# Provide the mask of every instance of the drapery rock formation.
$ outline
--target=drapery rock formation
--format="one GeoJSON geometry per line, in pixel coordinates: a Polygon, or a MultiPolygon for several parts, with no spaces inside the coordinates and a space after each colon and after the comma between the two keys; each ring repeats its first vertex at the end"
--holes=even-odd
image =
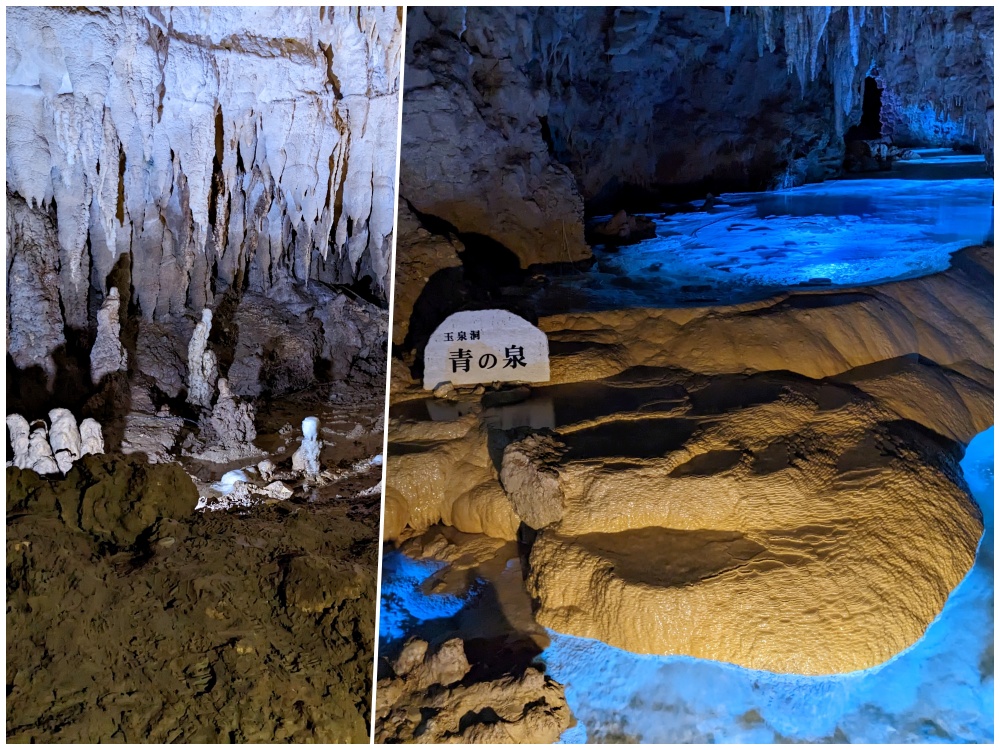
{"type": "MultiPolygon", "coordinates": [[[[208,308],[217,312],[226,295],[263,294],[280,303],[315,285],[355,291],[384,307],[394,211],[394,175],[402,21],[399,8],[18,8],[11,11],[7,30],[8,351],[18,371],[40,365],[52,387],[64,348],[88,347],[100,329],[96,305],[117,286],[126,315],[171,334],[193,312],[208,308]]],[[[95,380],[115,364],[109,360],[94,369],[95,380]]],[[[136,345],[133,321],[124,346],[136,345]]],[[[99,334],[98,352],[111,344],[99,334]]],[[[350,371],[350,352],[339,369],[350,371]]]]}

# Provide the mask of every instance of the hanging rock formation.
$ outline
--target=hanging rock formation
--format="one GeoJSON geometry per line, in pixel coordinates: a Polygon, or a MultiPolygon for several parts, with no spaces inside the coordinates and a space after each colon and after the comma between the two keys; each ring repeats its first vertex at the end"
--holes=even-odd
{"type": "Polygon", "coordinates": [[[121,343],[121,325],[119,317],[120,297],[117,287],[111,287],[97,315],[97,336],[91,352],[91,380],[96,384],[107,374],[126,370],[128,360],[127,353],[121,343]]]}
{"type": "Polygon", "coordinates": [[[212,306],[229,289],[281,298],[293,286],[316,281],[365,287],[377,301],[387,300],[388,262],[392,239],[396,127],[402,20],[398,8],[261,8],[135,7],[94,9],[23,7],[10,11],[7,38],[8,341],[13,361],[21,370],[39,364],[51,380],[57,370],[51,354],[66,341],[66,332],[100,329],[88,313],[89,302],[114,285],[144,321],[169,324],[185,314],[212,306]]]}

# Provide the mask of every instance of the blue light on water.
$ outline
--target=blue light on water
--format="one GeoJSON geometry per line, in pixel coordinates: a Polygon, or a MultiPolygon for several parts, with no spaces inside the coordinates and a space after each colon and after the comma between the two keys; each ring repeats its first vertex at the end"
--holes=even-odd
{"type": "Polygon", "coordinates": [[[992,240],[992,179],[878,179],[835,180],[778,192],[724,194],[710,211],[679,213],[663,217],[650,215],[656,221],[657,237],[610,252],[597,251],[597,267],[582,276],[555,280],[543,303],[558,309],[569,300],[577,307],[594,310],[630,307],[668,307],[709,302],[732,303],[761,299],[781,291],[801,288],[862,286],[945,271],[955,250],[992,240]]]}
{"type": "Polygon", "coordinates": [[[458,612],[465,606],[466,598],[451,594],[424,593],[423,583],[447,564],[432,560],[413,560],[397,550],[385,552],[383,559],[382,592],[380,604],[380,639],[382,643],[390,643],[406,636],[415,624],[432,620],[450,617],[458,612]]]}

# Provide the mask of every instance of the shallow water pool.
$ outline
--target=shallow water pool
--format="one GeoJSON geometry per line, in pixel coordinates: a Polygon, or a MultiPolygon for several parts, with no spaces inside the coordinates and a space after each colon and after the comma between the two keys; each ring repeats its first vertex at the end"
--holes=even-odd
{"type": "Polygon", "coordinates": [[[955,250],[993,240],[993,181],[989,179],[905,179],[894,177],[832,181],[778,192],[723,194],[711,209],[648,217],[656,221],[656,238],[617,248],[597,247],[595,267],[585,273],[555,279],[539,302],[545,312],[736,303],[761,299],[786,290],[854,287],[926,275],[946,269],[955,250]]]}

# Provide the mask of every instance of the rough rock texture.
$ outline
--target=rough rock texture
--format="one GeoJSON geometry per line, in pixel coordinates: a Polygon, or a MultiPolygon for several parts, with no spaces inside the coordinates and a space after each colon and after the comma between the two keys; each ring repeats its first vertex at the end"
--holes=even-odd
{"type": "MultiPolygon", "coordinates": [[[[915,642],[971,567],[983,524],[958,468],[961,450],[917,422],[909,421],[849,385],[820,383],[773,373],[749,377],[684,378],[645,371],[635,380],[626,375],[603,383],[607,396],[556,428],[567,448],[557,466],[546,460],[544,470],[555,475],[563,499],[561,521],[542,530],[531,549],[529,591],[540,599],[539,622],[560,632],[594,638],[635,652],[692,655],[770,671],[817,674],[853,671],[877,665],[915,642]],[[628,410],[615,390],[627,392],[628,410]]],[[[993,406],[985,393],[983,412],[993,406]]]]}
{"type": "Polygon", "coordinates": [[[419,533],[440,522],[470,533],[483,533],[503,539],[514,539],[519,522],[497,481],[497,470],[489,452],[487,428],[481,425],[475,413],[456,421],[435,423],[393,420],[390,425],[383,521],[383,537],[388,542],[419,533]]]}
{"type": "MultiPolygon", "coordinates": [[[[834,175],[839,169],[847,126],[860,118],[862,82],[873,68],[891,103],[892,129],[909,142],[931,117],[952,125],[988,154],[992,152],[992,8],[755,8],[742,11],[717,8],[489,8],[410,10],[406,64],[416,72],[406,80],[401,187],[404,196],[426,196],[418,209],[452,220],[459,200],[466,231],[482,231],[521,254],[500,236],[510,236],[509,219],[490,217],[474,230],[480,201],[518,198],[512,185],[522,189],[521,201],[533,212],[535,190],[506,173],[499,192],[496,183],[477,189],[475,180],[455,181],[458,165],[490,158],[495,151],[490,130],[498,127],[507,139],[491,173],[511,163],[537,165],[536,171],[553,163],[570,167],[585,200],[611,200],[625,187],[661,190],[714,184],[729,190],[796,184],[834,175]],[[470,122],[463,140],[455,141],[448,124],[458,111],[470,122]],[[436,187],[431,178],[439,173],[453,176],[436,187]]],[[[576,194],[574,187],[552,182],[562,201],[576,194]]],[[[536,237],[538,248],[560,247],[541,230],[536,237]]]]}
{"type": "Polygon", "coordinates": [[[110,455],[84,457],[62,481],[45,481],[34,472],[15,472],[7,475],[11,488],[7,495],[8,513],[55,513],[67,527],[85,532],[98,541],[123,546],[134,544],[139,535],[160,518],[182,518],[193,511],[197,498],[194,484],[178,465],[150,466],[139,459],[110,455]]]}
{"type": "Polygon", "coordinates": [[[832,376],[864,365],[915,354],[972,379],[992,383],[993,341],[993,247],[977,247],[955,253],[950,269],[933,275],[871,287],[823,292],[791,292],[763,301],[731,306],[673,309],[635,309],[547,316],[539,319],[539,327],[550,336],[552,383],[585,381],[604,378],[634,366],[679,367],[702,373],[762,372],[782,369],[815,378],[832,376]]]}
{"type": "Polygon", "coordinates": [[[56,375],[56,366],[52,354],[66,342],[60,306],[58,246],[52,212],[29,206],[20,196],[11,194],[8,186],[7,201],[7,352],[19,369],[39,367],[50,387],[56,375]]]}
{"type": "Polygon", "coordinates": [[[566,447],[547,435],[530,435],[522,440],[509,444],[504,450],[499,479],[516,515],[533,529],[541,529],[562,519],[564,510],[564,495],[559,483],[559,476],[554,466],[558,464],[560,456],[566,447]]]}
{"type": "Polygon", "coordinates": [[[234,397],[225,378],[220,378],[217,383],[219,394],[210,412],[206,413],[199,424],[200,428],[197,440],[187,449],[201,460],[222,464],[259,456],[262,452],[252,444],[258,435],[254,424],[255,412],[251,404],[234,397]]]}
{"type": "Polygon", "coordinates": [[[511,674],[489,681],[465,680],[471,669],[461,639],[448,640],[430,655],[427,641],[416,639],[408,643],[393,664],[394,675],[378,682],[375,741],[381,743],[552,743],[571,725],[572,719],[561,686],[530,666],[520,674],[511,674]]]}
{"type": "Polygon", "coordinates": [[[48,482],[27,471],[8,469],[7,556],[7,737],[9,741],[62,742],[367,742],[372,663],[377,523],[359,522],[343,504],[317,503],[308,509],[285,503],[242,511],[242,515],[193,513],[198,492],[178,466],[147,466],[144,461],[118,456],[84,457],[64,480],[48,482]]]}
{"type": "MultiPolygon", "coordinates": [[[[432,233],[423,228],[407,202],[400,200],[399,204],[396,229],[399,247],[406,250],[397,254],[394,272],[394,301],[392,343],[397,346],[403,345],[410,334],[409,328],[411,316],[421,299],[422,293],[431,281],[435,279],[434,288],[428,289],[424,306],[435,306],[441,304],[444,288],[453,286],[460,277],[462,243],[454,236],[444,236],[432,233]]],[[[449,311],[421,314],[421,318],[435,320],[428,325],[436,325],[436,318],[443,319],[449,311]]],[[[429,329],[424,335],[429,335],[429,329]]]]}
{"type": "Polygon", "coordinates": [[[569,262],[590,256],[582,231],[583,205],[569,170],[550,156],[539,119],[548,111],[548,96],[528,79],[524,69],[533,53],[528,15],[511,9],[453,8],[413,8],[408,13],[407,52],[402,139],[401,196],[420,212],[446,219],[461,232],[483,233],[515,254],[524,268],[533,263],[569,262]]]}
{"type": "Polygon", "coordinates": [[[185,424],[183,418],[177,417],[146,415],[133,413],[125,417],[124,432],[121,443],[121,452],[127,455],[144,454],[150,463],[168,463],[174,460],[179,439],[185,424]]]}
{"type": "Polygon", "coordinates": [[[97,334],[91,353],[91,378],[94,383],[99,383],[104,376],[115,372],[126,371],[128,360],[127,353],[121,343],[120,298],[117,287],[111,287],[97,315],[97,334]]]}
{"type": "Polygon", "coordinates": [[[201,319],[194,329],[188,348],[188,390],[187,399],[189,403],[206,408],[212,405],[218,374],[216,354],[209,348],[208,341],[212,326],[213,312],[207,308],[202,311],[201,319]]]}

